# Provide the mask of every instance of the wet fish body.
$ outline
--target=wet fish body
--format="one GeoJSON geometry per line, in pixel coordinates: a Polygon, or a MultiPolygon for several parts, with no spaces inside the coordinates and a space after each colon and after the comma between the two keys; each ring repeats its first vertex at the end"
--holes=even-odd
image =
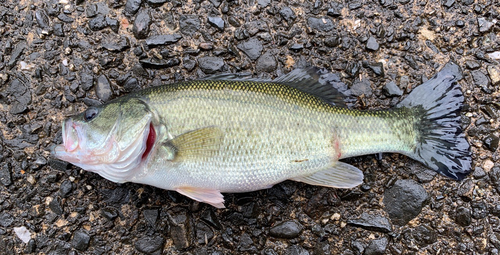
{"type": "Polygon", "coordinates": [[[340,106],[338,94],[334,93],[329,84],[319,83],[317,69],[298,69],[272,82],[266,82],[228,77],[178,83],[146,89],[117,99],[98,107],[91,107],[81,114],[68,118],[63,124],[63,143],[54,149],[55,156],[116,182],[136,182],[176,191],[193,199],[219,207],[224,207],[221,192],[244,192],[268,188],[275,184],[288,179],[326,187],[349,188],[362,184],[363,175],[360,170],[338,159],[381,152],[391,152],[404,154],[445,175],[457,179],[462,179],[470,170],[471,159],[468,144],[460,127],[459,116],[463,96],[457,81],[461,76],[458,66],[449,63],[435,77],[418,87],[394,109],[375,111],[353,110],[340,106]]]}

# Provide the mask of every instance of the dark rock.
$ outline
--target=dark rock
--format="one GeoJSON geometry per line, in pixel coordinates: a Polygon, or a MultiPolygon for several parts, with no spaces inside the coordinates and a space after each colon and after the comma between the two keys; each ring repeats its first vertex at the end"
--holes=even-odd
{"type": "Polygon", "coordinates": [[[78,250],[83,251],[87,250],[88,247],[90,242],[90,236],[85,232],[81,230],[78,230],[74,232],[71,242],[72,247],[78,250]]]}
{"type": "Polygon", "coordinates": [[[65,35],[63,27],[63,24],[61,23],[54,23],[53,28],[54,35],[61,37],[64,37],[65,35]]]}
{"type": "Polygon", "coordinates": [[[146,254],[152,254],[156,252],[156,251],[160,251],[163,247],[165,240],[164,238],[158,235],[154,235],[156,236],[148,237],[150,236],[143,237],[137,240],[135,244],[135,248],[140,252],[146,254]]]}
{"type": "Polygon", "coordinates": [[[64,181],[63,181],[60,187],[59,191],[62,197],[67,197],[71,192],[73,188],[73,185],[71,181],[67,180],[66,180],[64,181]]]}
{"type": "Polygon", "coordinates": [[[371,35],[367,41],[366,46],[366,48],[369,50],[376,51],[378,50],[380,46],[376,39],[372,36],[371,35]]]}
{"type": "Polygon", "coordinates": [[[150,11],[147,9],[141,9],[136,16],[135,20],[134,21],[132,31],[134,35],[137,39],[142,39],[147,38],[149,33],[151,21],[150,11]]]}
{"type": "Polygon", "coordinates": [[[486,217],[488,215],[489,211],[486,204],[482,201],[473,201],[472,203],[471,201],[472,213],[473,214],[471,214],[474,219],[482,219],[486,217]]]}
{"type": "Polygon", "coordinates": [[[491,30],[491,29],[495,23],[489,21],[485,18],[481,17],[482,18],[477,18],[479,30],[481,33],[485,33],[491,30]]]}
{"type": "Polygon", "coordinates": [[[291,255],[308,255],[310,254],[306,249],[301,246],[297,245],[291,245],[286,249],[284,254],[291,255]]]}
{"type": "Polygon", "coordinates": [[[423,225],[420,225],[410,232],[413,238],[419,246],[420,247],[424,247],[437,241],[437,233],[432,229],[423,225]]]}
{"type": "Polygon", "coordinates": [[[15,114],[19,114],[23,113],[28,110],[28,106],[31,104],[32,98],[30,87],[29,80],[22,76],[12,81],[10,85],[5,92],[6,94],[10,96],[11,104],[10,113],[15,114]]]}
{"type": "Polygon", "coordinates": [[[353,0],[348,3],[348,8],[351,10],[355,10],[361,8],[363,6],[363,2],[362,2],[358,0],[353,0]]]}
{"type": "Polygon", "coordinates": [[[274,237],[291,239],[299,236],[301,231],[302,231],[303,227],[300,223],[293,221],[287,221],[278,224],[270,229],[270,235],[274,237]]]}
{"type": "Polygon", "coordinates": [[[258,73],[265,72],[269,73],[274,71],[277,67],[277,63],[276,59],[272,53],[273,52],[267,51],[257,59],[255,68],[258,73]]]}
{"type": "Polygon", "coordinates": [[[127,91],[129,92],[138,90],[140,89],[140,85],[138,80],[135,78],[131,78],[127,80],[126,81],[123,85],[123,88],[127,91]]]}
{"type": "Polygon", "coordinates": [[[206,224],[202,222],[198,222],[196,225],[196,242],[199,244],[208,244],[214,236],[214,233],[210,227],[206,224]]]}
{"type": "Polygon", "coordinates": [[[152,227],[156,226],[156,222],[157,222],[159,215],[159,210],[157,209],[147,209],[143,211],[144,218],[146,222],[147,222],[150,227],[152,227]]]}
{"type": "Polygon", "coordinates": [[[8,62],[7,63],[7,67],[12,68],[14,67],[25,49],[27,48],[27,45],[25,41],[20,41],[15,45],[14,49],[11,54],[11,56],[8,62]]]}
{"type": "Polygon", "coordinates": [[[113,93],[110,82],[106,75],[102,74],[97,79],[95,90],[96,95],[101,101],[106,102],[110,100],[113,94],[113,93]]]}
{"type": "Polygon", "coordinates": [[[457,20],[455,23],[456,26],[460,28],[463,28],[465,26],[465,22],[462,20],[457,20]]]}
{"type": "Polygon", "coordinates": [[[125,3],[124,13],[125,15],[130,17],[137,13],[140,7],[142,0],[127,0],[126,5],[125,3]]]}
{"type": "Polygon", "coordinates": [[[92,18],[98,15],[99,13],[97,4],[89,4],[88,6],[87,4],[86,13],[86,17],[88,18],[92,18]]]}
{"type": "Polygon", "coordinates": [[[257,247],[255,247],[254,243],[251,237],[248,233],[244,232],[240,237],[240,239],[238,245],[238,250],[241,252],[256,253],[258,252],[257,247]]]}
{"type": "Polygon", "coordinates": [[[181,15],[179,21],[180,31],[181,33],[186,35],[191,36],[197,31],[200,29],[201,23],[197,15],[181,15]]]}
{"type": "Polygon", "coordinates": [[[8,186],[12,184],[12,179],[11,172],[10,170],[11,166],[9,163],[5,163],[4,161],[0,167],[0,183],[4,185],[4,186],[8,186]]]}
{"type": "Polygon", "coordinates": [[[123,51],[129,48],[130,48],[130,43],[128,38],[123,36],[118,37],[108,38],[101,46],[107,50],[114,52],[118,52],[123,51]]]}
{"type": "Polygon", "coordinates": [[[224,31],[225,24],[224,20],[220,17],[214,17],[208,16],[208,23],[219,30],[220,32],[224,31]]]}
{"type": "Polygon", "coordinates": [[[38,9],[35,13],[35,18],[37,22],[37,23],[41,28],[46,30],[50,28],[50,21],[45,10],[43,9],[39,10],[38,9]]]}
{"type": "Polygon", "coordinates": [[[376,214],[370,214],[366,212],[365,212],[359,217],[361,218],[349,220],[348,219],[347,224],[363,228],[369,230],[376,231],[384,233],[387,233],[392,232],[392,226],[387,218],[384,217],[376,214]]]}
{"type": "Polygon", "coordinates": [[[285,19],[289,26],[294,22],[297,17],[295,13],[290,7],[286,6],[282,8],[281,8],[279,12],[283,19],[285,19]]]}
{"type": "Polygon", "coordinates": [[[385,238],[376,239],[371,241],[365,249],[363,254],[366,255],[381,255],[386,254],[386,250],[388,243],[388,239],[384,237],[385,238]]]}
{"type": "Polygon", "coordinates": [[[445,0],[443,3],[444,6],[448,8],[451,8],[455,2],[455,0],[445,0]]]}
{"type": "Polygon", "coordinates": [[[484,171],[482,167],[476,167],[473,172],[473,175],[475,179],[480,179],[486,176],[486,172],[484,171]]]}
{"type": "Polygon", "coordinates": [[[101,211],[101,215],[102,215],[109,220],[114,220],[118,215],[118,213],[116,209],[112,207],[108,206],[109,207],[102,208],[101,211]]]}
{"type": "Polygon", "coordinates": [[[327,47],[331,47],[332,48],[337,46],[341,44],[342,41],[340,37],[336,36],[331,36],[326,38],[325,38],[324,42],[327,47]]]}
{"type": "Polygon", "coordinates": [[[334,29],[334,25],[331,19],[327,17],[315,18],[316,17],[311,17],[307,19],[308,26],[312,28],[311,29],[315,30],[319,32],[328,32],[334,29]]]}
{"type": "Polygon", "coordinates": [[[204,73],[209,74],[213,74],[217,72],[222,71],[223,65],[224,67],[224,62],[222,58],[214,57],[203,57],[198,59],[198,62],[199,66],[204,73]]]}
{"type": "Polygon", "coordinates": [[[58,215],[62,215],[64,212],[63,208],[62,207],[61,202],[59,197],[55,197],[50,201],[49,205],[48,205],[52,212],[53,212],[58,215]]]}
{"type": "Polygon", "coordinates": [[[479,87],[480,88],[487,93],[491,93],[491,92],[488,87],[490,85],[490,81],[488,77],[480,70],[475,70],[471,72],[475,86],[479,87]]]}
{"type": "Polygon", "coordinates": [[[196,61],[191,59],[184,59],[183,62],[183,66],[186,70],[191,71],[196,67],[196,61]]]}
{"type": "Polygon", "coordinates": [[[103,29],[107,27],[108,26],[105,16],[101,15],[97,15],[96,17],[91,19],[89,22],[89,28],[94,31],[98,31],[103,29]]]}
{"type": "Polygon", "coordinates": [[[455,216],[455,222],[462,226],[466,226],[470,225],[472,221],[471,212],[468,208],[462,207],[458,207],[460,208],[457,208],[455,216]]]}
{"type": "Polygon", "coordinates": [[[49,159],[49,161],[48,163],[51,168],[56,170],[63,171],[67,170],[69,167],[69,163],[67,162],[55,159],[49,159]]]}
{"type": "Polygon", "coordinates": [[[14,221],[14,217],[8,213],[7,212],[3,212],[1,213],[0,214],[0,226],[5,227],[9,227],[14,221]]]}
{"type": "Polygon", "coordinates": [[[394,96],[401,96],[403,95],[403,91],[397,86],[395,82],[391,81],[389,81],[383,88],[384,93],[385,95],[393,97],[394,96]]]}
{"type": "Polygon", "coordinates": [[[71,23],[75,20],[74,19],[70,17],[63,13],[60,13],[57,17],[59,20],[65,23],[71,23]]]}
{"type": "Polygon", "coordinates": [[[471,179],[467,179],[461,183],[457,191],[457,195],[461,197],[463,200],[467,202],[472,200],[474,191],[474,184],[472,180],[471,179]]]}
{"type": "Polygon", "coordinates": [[[477,69],[482,66],[481,65],[480,62],[478,62],[473,60],[469,60],[465,62],[467,68],[473,70],[477,69]]]}
{"type": "Polygon", "coordinates": [[[168,1],[169,0],[146,0],[146,1],[149,5],[156,6],[160,6],[168,1]]]}
{"type": "Polygon", "coordinates": [[[119,29],[119,21],[117,19],[113,19],[108,17],[106,17],[106,23],[110,28],[110,29],[116,33],[118,33],[119,29]]]}
{"type": "Polygon", "coordinates": [[[360,96],[365,95],[366,97],[370,97],[373,93],[369,79],[363,79],[361,80],[356,80],[350,88],[352,95],[356,96],[360,96]]]}
{"type": "Polygon", "coordinates": [[[498,149],[499,141],[499,137],[494,135],[495,134],[491,134],[489,135],[483,139],[483,142],[486,148],[493,152],[494,152],[498,149]]]}
{"type": "Polygon", "coordinates": [[[217,216],[213,210],[208,209],[203,212],[201,218],[203,220],[211,226],[217,229],[217,230],[221,230],[222,228],[222,226],[217,216]]]}
{"type": "Polygon", "coordinates": [[[291,45],[289,49],[293,51],[297,52],[303,49],[304,47],[304,45],[300,43],[295,43],[291,45]]]}
{"type": "Polygon", "coordinates": [[[180,64],[180,60],[178,58],[160,59],[154,57],[152,58],[147,58],[139,60],[140,64],[147,68],[166,68],[179,65],[180,64]]]}
{"type": "Polygon", "coordinates": [[[252,38],[248,40],[237,45],[237,48],[244,52],[251,60],[255,60],[259,58],[261,54],[263,47],[261,41],[256,38],[252,38]]]}
{"type": "Polygon", "coordinates": [[[151,36],[146,39],[146,44],[151,47],[155,47],[156,46],[172,44],[180,40],[183,37],[179,34],[171,34],[167,35],[159,35],[151,36]]]}
{"type": "Polygon", "coordinates": [[[88,91],[91,87],[92,88],[94,82],[94,78],[92,74],[86,72],[82,72],[80,76],[80,86],[84,91],[88,91]]]}
{"type": "Polygon", "coordinates": [[[428,195],[425,189],[419,184],[412,180],[397,180],[393,186],[385,191],[383,201],[385,205],[384,209],[388,214],[394,224],[402,226],[406,225],[411,220],[417,216],[428,199],[428,195]]]}
{"type": "Polygon", "coordinates": [[[384,72],[383,63],[379,62],[371,63],[366,62],[362,64],[364,65],[363,66],[372,70],[376,75],[380,76],[384,76],[384,72]]]}
{"type": "Polygon", "coordinates": [[[170,228],[169,227],[170,236],[174,244],[177,249],[183,249],[187,248],[191,245],[192,235],[192,228],[191,224],[190,217],[186,210],[179,208],[175,208],[168,211],[167,214],[168,219],[170,228]]]}

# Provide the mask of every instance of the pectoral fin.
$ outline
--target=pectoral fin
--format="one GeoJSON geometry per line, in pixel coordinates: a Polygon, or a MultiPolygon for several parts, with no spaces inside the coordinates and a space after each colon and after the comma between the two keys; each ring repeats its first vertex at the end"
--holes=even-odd
{"type": "Polygon", "coordinates": [[[188,159],[195,159],[199,160],[205,158],[213,157],[220,148],[222,141],[223,136],[223,132],[217,127],[207,127],[185,133],[178,136],[173,139],[166,142],[165,146],[170,147],[175,151],[175,155],[174,160],[176,161],[188,159]]]}
{"type": "Polygon", "coordinates": [[[334,166],[319,171],[311,175],[293,178],[292,180],[302,182],[313,185],[330,187],[337,188],[352,188],[359,185],[363,182],[363,175],[362,171],[355,167],[346,163],[341,162],[337,162],[334,166]]]}
{"type": "Polygon", "coordinates": [[[193,187],[183,187],[175,189],[177,192],[190,198],[197,201],[206,203],[211,205],[217,208],[225,208],[224,203],[223,195],[221,194],[219,190],[199,188],[193,187]]]}

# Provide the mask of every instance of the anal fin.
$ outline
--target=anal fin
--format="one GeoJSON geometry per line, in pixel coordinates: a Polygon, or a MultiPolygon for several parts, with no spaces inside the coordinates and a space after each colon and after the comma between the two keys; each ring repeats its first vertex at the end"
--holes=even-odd
{"type": "Polygon", "coordinates": [[[209,204],[217,208],[225,208],[223,195],[221,194],[219,190],[202,188],[190,187],[181,187],[176,189],[177,192],[190,198],[197,201],[209,204]]]}
{"type": "Polygon", "coordinates": [[[341,162],[337,162],[336,164],[328,168],[319,171],[308,176],[304,176],[292,178],[291,180],[307,183],[307,184],[321,186],[337,188],[352,188],[362,184],[363,180],[363,175],[362,171],[355,167],[349,164],[341,162]]]}

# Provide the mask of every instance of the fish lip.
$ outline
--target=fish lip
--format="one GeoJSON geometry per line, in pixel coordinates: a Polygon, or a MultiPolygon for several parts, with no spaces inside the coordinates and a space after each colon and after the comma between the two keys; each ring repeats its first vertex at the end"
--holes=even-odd
{"type": "Polygon", "coordinates": [[[78,127],[75,122],[71,119],[68,119],[62,123],[62,130],[63,146],[65,151],[68,152],[72,152],[76,150],[80,147],[81,135],[81,133],[78,127]]]}

